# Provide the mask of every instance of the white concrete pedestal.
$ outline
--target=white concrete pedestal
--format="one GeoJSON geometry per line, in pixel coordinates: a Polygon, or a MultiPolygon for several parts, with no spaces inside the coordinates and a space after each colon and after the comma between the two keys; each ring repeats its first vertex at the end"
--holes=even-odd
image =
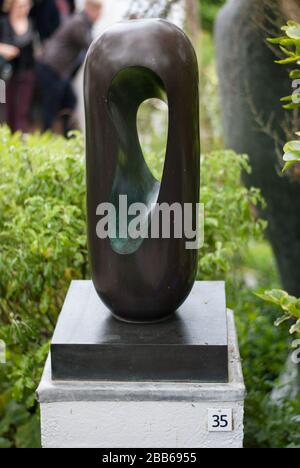
{"type": "Polygon", "coordinates": [[[229,383],[215,384],[152,382],[79,382],[67,381],[55,382],[51,380],[50,360],[49,358],[37,393],[41,408],[41,422],[42,444],[44,448],[78,448],[82,447],[103,448],[243,448],[243,422],[245,390],[234,323],[233,313],[228,310],[229,356],[229,383]],[[220,410],[232,410],[232,431],[208,432],[208,416],[211,410],[216,413],[220,410]]]}

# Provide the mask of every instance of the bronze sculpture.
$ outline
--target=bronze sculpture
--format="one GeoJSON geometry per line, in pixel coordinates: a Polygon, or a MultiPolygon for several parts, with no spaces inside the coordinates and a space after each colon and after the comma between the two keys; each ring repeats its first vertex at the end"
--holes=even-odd
{"type": "Polygon", "coordinates": [[[151,207],[154,203],[191,204],[195,207],[199,200],[200,170],[198,71],[197,59],[193,47],[183,31],[165,20],[136,20],[116,24],[108,29],[92,44],[86,60],[85,74],[88,232],[89,248],[94,286],[101,299],[118,319],[134,322],[150,322],[162,320],[175,312],[188,296],[194,283],[197,269],[197,250],[186,250],[185,239],[173,236],[169,239],[151,238],[136,239],[118,236],[101,239],[97,236],[96,227],[98,222],[97,207],[102,203],[112,203],[120,216],[117,206],[120,195],[127,195],[129,203],[142,202],[147,207],[146,217],[151,217],[151,207]],[[161,183],[154,179],[144,159],[138,136],[136,121],[138,108],[146,100],[154,97],[167,100],[169,108],[169,127],[164,169],[161,183]]]}

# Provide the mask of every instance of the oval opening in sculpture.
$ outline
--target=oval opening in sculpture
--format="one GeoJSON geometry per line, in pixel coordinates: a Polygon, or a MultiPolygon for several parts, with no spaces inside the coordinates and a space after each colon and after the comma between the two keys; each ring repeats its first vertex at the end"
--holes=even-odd
{"type": "MultiPolygon", "coordinates": [[[[115,236],[110,236],[110,243],[113,251],[122,255],[128,255],[137,251],[144,241],[144,237],[133,238],[128,233],[128,227],[134,216],[127,215],[125,230],[128,234],[124,236],[124,225],[121,234],[119,230],[121,213],[119,201],[121,196],[126,196],[127,207],[137,203],[142,204],[147,207],[140,218],[141,226],[148,226],[153,206],[158,200],[160,189],[160,183],[154,176],[147,163],[147,159],[143,153],[142,147],[139,136],[137,120],[139,110],[144,102],[152,98],[166,101],[166,92],[162,81],[152,70],[142,67],[128,67],[120,71],[114,78],[109,89],[108,98],[108,110],[116,131],[118,140],[118,158],[115,176],[110,199],[116,210],[117,231],[115,236]]],[[[163,153],[166,154],[167,142],[163,153]]],[[[163,167],[165,156],[160,166],[163,167]]]]}
{"type": "Polygon", "coordinates": [[[161,182],[163,173],[168,136],[168,130],[169,118],[168,114],[169,110],[166,102],[156,98],[152,98],[143,102],[138,109],[137,120],[137,126],[140,143],[145,161],[152,174],[157,181],[161,182]]]}

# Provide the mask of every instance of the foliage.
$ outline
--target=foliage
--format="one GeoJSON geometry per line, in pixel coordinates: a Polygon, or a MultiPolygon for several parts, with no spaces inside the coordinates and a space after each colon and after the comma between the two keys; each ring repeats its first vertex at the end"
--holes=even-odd
{"type": "MultiPolygon", "coordinates": [[[[283,159],[285,162],[284,169],[283,167],[283,172],[285,172],[296,164],[300,163],[300,140],[295,140],[287,143],[284,147],[284,154],[283,159]]],[[[300,132],[297,132],[296,135],[300,137],[300,132]]]]}
{"type": "Polygon", "coordinates": [[[279,306],[283,311],[284,315],[276,320],[275,325],[278,326],[287,321],[296,320],[296,323],[291,326],[290,330],[290,334],[300,333],[300,300],[295,297],[290,295],[286,292],[281,290],[276,289],[274,290],[266,291],[262,294],[258,294],[258,297],[272,304],[279,306]]]}
{"type": "MultiPolygon", "coordinates": [[[[215,151],[201,157],[201,202],[205,207],[205,240],[204,245],[200,252],[198,268],[198,278],[204,280],[224,278],[231,270],[236,271],[250,239],[255,240],[261,239],[265,226],[265,222],[253,216],[253,207],[264,204],[258,190],[253,188],[248,190],[241,183],[241,171],[250,172],[247,156],[238,155],[232,151],[215,151]]],[[[144,146],[147,155],[146,159],[154,174],[157,178],[162,174],[164,157],[163,152],[157,153],[157,137],[144,146]]]]}
{"type": "MultiPolygon", "coordinates": [[[[280,329],[274,328],[272,324],[275,320],[276,314],[272,305],[267,303],[262,305],[261,301],[253,295],[252,291],[245,287],[245,284],[240,284],[231,290],[236,297],[231,297],[232,305],[235,309],[235,317],[238,330],[240,350],[242,358],[243,371],[247,390],[245,405],[245,439],[244,444],[246,448],[300,448],[299,416],[300,412],[300,398],[293,399],[285,398],[280,403],[272,401],[271,394],[286,363],[289,341],[284,328],[280,329]]],[[[257,252],[255,248],[253,253],[257,252]]]]}
{"type": "MultiPolygon", "coordinates": [[[[280,290],[268,290],[264,293],[253,295],[254,290],[273,287],[279,285],[278,275],[273,257],[265,243],[254,244],[250,245],[243,257],[240,267],[241,281],[229,289],[229,304],[235,311],[235,316],[238,329],[239,341],[247,392],[245,407],[245,446],[249,448],[300,448],[299,422],[300,418],[300,398],[283,397],[280,402],[272,400],[272,392],[277,386],[282,372],[285,368],[290,342],[283,327],[279,329],[272,326],[275,320],[276,325],[286,321],[299,318],[299,301],[280,290]],[[275,304],[284,310],[284,317],[276,320],[275,304]],[[258,299],[264,299],[265,303],[260,303],[258,299]]],[[[299,150],[299,142],[291,142],[285,146],[286,153],[299,150]]],[[[299,322],[289,330],[294,333],[299,329],[299,322]]],[[[286,30],[288,34],[294,34],[295,31],[286,30]]],[[[282,45],[286,48],[289,44],[284,41],[282,45]]],[[[295,70],[291,75],[295,80],[296,74],[295,70]]],[[[277,45],[280,40],[271,40],[277,45]]]]}
{"type": "MultiPolygon", "coordinates": [[[[81,135],[77,133],[69,140],[49,135],[34,135],[26,137],[11,134],[7,128],[0,128],[0,337],[7,345],[7,365],[0,365],[0,446],[33,447],[38,446],[38,410],[34,393],[40,377],[48,349],[48,344],[71,279],[89,277],[86,243],[85,210],[85,188],[83,143],[81,135]]],[[[242,168],[248,170],[246,157],[236,155],[232,152],[221,151],[202,157],[202,201],[206,203],[206,242],[199,261],[199,277],[209,279],[223,277],[229,272],[233,274],[233,258],[240,256],[250,237],[261,237],[262,223],[253,219],[250,203],[260,203],[260,196],[256,191],[244,189],[239,181],[242,168]]],[[[150,153],[147,159],[153,171],[158,170],[164,158],[150,153]]]]}
{"type": "Polygon", "coordinates": [[[202,25],[205,30],[212,31],[214,26],[214,22],[220,8],[222,7],[226,0],[213,0],[215,1],[207,0],[198,0],[200,1],[200,5],[201,19],[202,25]]]}
{"type": "MultiPolygon", "coordinates": [[[[272,38],[268,39],[269,43],[278,45],[283,53],[287,57],[276,61],[276,63],[284,65],[293,64],[298,64],[300,57],[300,25],[294,21],[288,21],[287,25],[286,25],[281,28],[285,33],[285,35],[277,38],[272,38]]],[[[299,78],[300,74],[298,69],[290,71],[290,75],[291,79],[299,78]]]]}
{"type": "MultiPolygon", "coordinates": [[[[0,447],[39,447],[39,416],[34,394],[49,347],[49,341],[70,280],[89,277],[85,230],[85,192],[83,146],[81,134],[77,134],[69,141],[51,135],[23,137],[11,135],[7,129],[0,129],[0,336],[7,343],[7,365],[0,365],[0,447]]],[[[272,326],[276,316],[272,304],[262,303],[253,293],[253,286],[249,286],[248,276],[263,288],[278,287],[274,261],[266,242],[260,240],[263,226],[253,215],[250,202],[257,204],[261,202],[259,194],[255,191],[247,191],[240,183],[241,170],[249,170],[246,157],[223,151],[212,151],[221,148],[220,111],[216,96],[218,88],[214,64],[214,52],[210,35],[204,33],[201,58],[201,95],[207,98],[201,100],[201,115],[202,139],[205,155],[202,160],[202,201],[206,203],[206,244],[200,254],[199,279],[227,278],[228,304],[235,312],[247,391],[245,423],[245,447],[300,447],[299,419],[300,399],[282,401],[280,406],[271,402],[270,395],[284,366],[289,345],[289,340],[283,328],[277,329],[272,326]]],[[[163,163],[162,141],[156,133],[152,142],[144,142],[147,161],[155,175],[159,178],[163,163]]],[[[216,6],[216,2],[202,0],[203,7],[216,6]]],[[[204,20],[204,25],[213,26],[204,20]]],[[[202,18],[207,14],[202,10],[202,18]]]]}
{"type": "MultiPolygon", "coordinates": [[[[275,324],[278,326],[285,322],[293,320],[297,322],[290,327],[290,334],[300,333],[300,300],[290,295],[285,291],[274,289],[258,295],[261,299],[278,306],[283,310],[284,315],[276,320],[275,324]]],[[[288,21],[287,25],[283,26],[282,29],[286,34],[278,38],[268,39],[269,43],[278,45],[283,53],[287,58],[275,61],[282,65],[299,64],[300,58],[300,24],[293,21],[288,21]]],[[[284,172],[300,162],[300,141],[295,140],[287,143],[284,147],[284,157],[285,165],[283,169],[284,172]]],[[[293,95],[282,98],[282,102],[287,102],[284,107],[291,110],[300,107],[300,95],[296,90],[293,95]]],[[[300,73],[300,69],[293,69],[290,73],[291,80],[297,80],[296,85],[299,85],[300,73]]],[[[300,132],[297,132],[296,136],[300,136],[300,132]]]]}
{"type": "Polygon", "coordinates": [[[0,337],[7,344],[7,364],[0,367],[0,446],[34,447],[39,445],[38,409],[34,394],[48,350],[48,341],[50,337],[70,281],[74,278],[85,278],[88,272],[85,227],[85,195],[83,148],[82,137],[78,134],[68,141],[48,135],[40,136],[36,135],[23,138],[19,135],[11,135],[7,128],[1,128],[0,133],[0,337]]]}
{"type": "MultiPolygon", "coordinates": [[[[285,398],[279,404],[272,401],[271,397],[273,389],[277,387],[279,378],[285,366],[290,344],[290,340],[284,328],[274,328],[273,324],[277,315],[273,305],[262,301],[253,294],[259,288],[263,290],[281,286],[275,260],[270,247],[266,241],[254,242],[249,232],[249,242],[247,248],[244,248],[241,261],[229,263],[235,274],[233,279],[227,272],[227,288],[228,306],[235,311],[235,318],[238,330],[239,342],[247,393],[245,404],[245,448],[289,448],[300,447],[299,415],[300,411],[300,399],[285,398]]],[[[202,71],[200,78],[200,86],[201,96],[206,96],[201,101],[201,142],[207,152],[220,148],[222,144],[220,136],[220,108],[216,98],[218,91],[218,85],[215,72],[214,53],[211,36],[205,32],[202,36],[202,48],[203,52],[200,57],[200,67],[202,71]],[[212,108],[211,102],[216,102],[212,108]]],[[[211,193],[212,199],[215,194],[211,193]]]]}
{"type": "Polygon", "coordinates": [[[241,268],[240,275],[244,278],[245,286],[256,291],[259,287],[262,291],[271,286],[278,288],[280,287],[280,280],[275,257],[271,247],[267,241],[264,240],[260,242],[250,242],[247,249],[245,250],[240,267],[241,268]]]}
{"type": "MultiPolygon", "coordinates": [[[[282,29],[285,33],[285,35],[277,38],[268,39],[269,43],[278,45],[285,58],[276,61],[276,63],[283,65],[299,65],[300,57],[300,24],[294,21],[288,21],[287,25],[283,26],[282,29]]],[[[283,97],[281,100],[284,104],[285,109],[293,110],[300,107],[300,94],[299,90],[300,68],[293,68],[289,74],[292,81],[293,79],[293,87],[296,88],[292,95],[283,97]]],[[[295,140],[287,143],[284,148],[284,154],[283,159],[285,163],[283,170],[285,172],[296,164],[300,163],[300,141],[295,140]]],[[[300,137],[300,131],[295,134],[300,137]]]]}
{"type": "MultiPolygon", "coordinates": [[[[247,390],[245,413],[245,447],[293,447],[300,446],[299,422],[300,400],[285,399],[280,405],[272,403],[271,394],[285,365],[290,343],[284,329],[274,329],[273,324],[277,315],[271,304],[263,303],[252,293],[259,288],[264,289],[280,285],[275,259],[269,246],[266,241],[253,242],[255,226],[245,232],[244,245],[241,249],[237,244],[239,228],[235,214],[232,225],[232,249],[229,247],[225,262],[218,263],[215,271],[215,261],[207,262],[207,271],[199,269],[199,278],[213,279],[226,276],[227,286],[228,306],[235,310],[243,368],[247,390]],[[222,264],[226,264],[223,273],[219,270],[222,264]]],[[[241,196],[239,178],[232,180],[242,159],[229,152],[223,157],[224,151],[210,151],[222,148],[222,137],[217,77],[215,72],[214,51],[212,37],[207,31],[201,34],[199,61],[201,72],[200,76],[201,140],[202,151],[209,154],[205,155],[202,161],[202,201],[213,200],[218,207],[224,206],[225,222],[219,216],[221,210],[217,212],[217,224],[213,227],[214,221],[210,225],[211,207],[206,205],[206,238],[209,244],[213,243],[218,235],[219,228],[230,236],[231,232],[229,222],[232,211],[226,212],[229,193],[236,183],[237,197],[241,196]],[[222,200],[223,192],[228,187],[228,194],[222,200]],[[214,180],[214,174],[220,174],[223,170],[223,175],[214,180]],[[227,175],[232,181],[232,185],[227,183],[227,175]],[[219,187],[215,192],[215,181],[219,187]]],[[[162,171],[162,156],[157,160],[157,149],[163,147],[156,136],[154,143],[145,146],[149,164],[158,179],[162,171]]],[[[205,263],[209,258],[209,250],[201,262],[205,263]]],[[[149,124],[144,127],[147,134],[149,128],[149,124]]]]}
{"type": "Polygon", "coordinates": [[[201,170],[202,178],[201,201],[205,207],[205,239],[204,248],[200,251],[199,268],[199,278],[209,280],[223,278],[238,270],[242,255],[247,248],[250,239],[260,239],[266,223],[255,218],[252,209],[263,202],[258,190],[253,188],[248,190],[241,184],[240,171],[250,171],[247,156],[239,156],[231,151],[216,151],[202,157],[201,170]]]}
{"type": "Polygon", "coordinates": [[[290,344],[290,340],[284,328],[274,328],[273,324],[276,318],[277,314],[273,304],[261,301],[254,293],[259,286],[262,290],[273,285],[277,287],[280,283],[274,257],[270,248],[266,241],[251,243],[244,256],[240,267],[239,282],[228,285],[228,304],[235,312],[235,319],[238,331],[240,349],[243,370],[247,391],[245,403],[245,434],[244,447],[249,448],[289,448],[300,447],[299,415],[300,411],[300,398],[284,397],[280,402],[272,400],[272,391],[278,388],[279,379],[285,367],[290,344]]]}
{"type": "Polygon", "coordinates": [[[223,141],[223,133],[221,121],[220,108],[219,88],[214,57],[215,53],[214,45],[210,34],[206,32],[202,32],[199,47],[196,49],[199,51],[198,56],[198,60],[201,71],[200,78],[200,114],[201,136],[201,144],[202,152],[207,152],[213,150],[224,148],[223,141]]]}

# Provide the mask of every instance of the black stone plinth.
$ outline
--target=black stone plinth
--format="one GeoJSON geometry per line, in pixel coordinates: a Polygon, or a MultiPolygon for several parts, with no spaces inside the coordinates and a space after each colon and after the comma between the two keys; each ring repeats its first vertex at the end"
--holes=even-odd
{"type": "Polygon", "coordinates": [[[163,322],[154,324],[131,324],[121,322],[114,318],[96,294],[93,284],[89,281],[75,281],[71,285],[54,334],[51,346],[52,380],[152,381],[224,383],[228,381],[228,350],[227,319],[224,282],[200,282],[196,283],[187,301],[171,318],[163,322]]]}

